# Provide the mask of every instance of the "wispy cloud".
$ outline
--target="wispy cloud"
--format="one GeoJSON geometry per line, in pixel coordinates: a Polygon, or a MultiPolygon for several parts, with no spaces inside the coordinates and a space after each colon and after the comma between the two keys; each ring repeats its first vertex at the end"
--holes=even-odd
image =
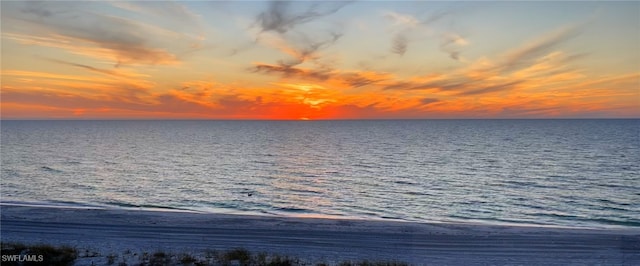
{"type": "Polygon", "coordinates": [[[281,75],[285,77],[290,77],[311,79],[320,80],[325,80],[330,77],[329,73],[321,71],[317,71],[309,69],[298,68],[286,65],[273,65],[261,63],[256,63],[251,70],[255,72],[264,73],[275,73],[281,75]]]}
{"type": "Polygon", "coordinates": [[[407,52],[409,43],[410,41],[408,37],[415,34],[419,26],[422,26],[423,22],[419,20],[413,16],[408,14],[403,14],[391,11],[386,13],[382,16],[391,21],[392,25],[392,30],[394,33],[392,37],[391,44],[391,52],[398,55],[403,56],[407,52]]]}
{"type": "Polygon", "coordinates": [[[413,16],[408,14],[403,14],[391,11],[384,13],[384,17],[391,20],[394,26],[406,27],[409,28],[414,28],[423,23],[419,20],[413,16]]]}
{"type": "Polygon", "coordinates": [[[537,57],[545,53],[548,53],[562,43],[579,35],[581,29],[587,24],[583,23],[565,25],[550,32],[548,32],[524,43],[520,46],[505,53],[504,58],[505,61],[503,66],[505,71],[510,71],[527,64],[528,61],[537,57]]]}
{"type": "Polygon", "coordinates": [[[342,33],[330,32],[327,35],[317,34],[321,37],[312,38],[305,34],[292,35],[285,38],[277,35],[264,35],[261,39],[262,43],[274,48],[281,52],[290,56],[290,58],[278,61],[278,64],[282,66],[292,67],[303,63],[310,60],[314,61],[320,58],[319,51],[332,45],[342,37],[342,33]]]}
{"type": "Polygon", "coordinates": [[[23,90],[28,90],[31,88],[35,90],[69,92],[86,95],[100,95],[101,97],[107,94],[112,95],[139,96],[148,92],[154,85],[154,83],[144,79],[136,78],[115,78],[111,75],[93,76],[89,75],[67,74],[63,74],[44,72],[12,70],[3,70],[1,74],[4,81],[10,82],[23,90]]]}
{"type": "Polygon", "coordinates": [[[57,48],[61,49],[73,54],[81,55],[97,59],[115,62],[115,67],[124,64],[174,64],[178,63],[177,57],[173,54],[166,51],[167,50],[138,46],[128,46],[122,43],[100,44],[90,40],[69,36],[52,33],[50,37],[37,36],[15,33],[3,33],[3,35],[22,44],[29,45],[34,45],[57,48]]]}
{"type": "Polygon", "coordinates": [[[195,13],[184,5],[175,1],[164,1],[160,2],[152,1],[114,1],[108,3],[119,8],[141,14],[159,17],[177,22],[180,26],[182,28],[200,31],[202,27],[200,16],[195,13]]]}
{"type": "Polygon", "coordinates": [[[388,80],[393,78],[391,74],[369,71],[360,71],[358,72],[342,73],[340,78],[342,82],[347,85],[351,88],[356,88],[364,86],[380,84],[388,80]]]}
{"type": "Polygon", "coordinates": [[[407,50],[408,42],[407,37],[403,34],[397,34],[393,39],[392,48],[392,52],[401,56],[405,54],[407,50]]]}
{"type": "Polygon", "coordinates": [[[436,26],[436,23],[445,18],[450,12],[440,12],[427,16],[423,19],[419,19],[415,16],[410,14],[405,14],[389,11],[384,14],[384,17],[391,21],[393,34],[391,46],[391,52],[402,56],[408,51],[409,43],[426,37],[435,39],[439,41],[441,50],[449,55],[449,57],[457,61],[460,61],[461,48],[469,44],[469,41],[465,39],[459,34],[441,26],[436,26]]]}
{"type": "MultiPolygon", "coordinates": [[[[279,51],[290,57],[277,61],[277,67],[266,66],[258,66],[256,70],[268,73],[272,72],[289,73],[300,72],[294,67],[310,61],[317,65],[321,65],[321,50],[331,47],[343,36],[342,29],[334,24],[324,20],[325,30],[313,29],[313,34],[301,28],[337,12],[350,3],[345,1],[339,2],[304,2],[270,1],[266,10],[260,13],[256,18],[252,28],[257,28],[255,35],[256,44],[266,45],[279,51]]],[[[316,78],[322,78],[318,71],[314,71],[316,78]]]]}
{"type": "Polygon", "coordinates": [[[173,64],[178,62],[178,58],[161,39],[180,36],[177,33],[161,28],[126,18],[95,13],[89,10],[100,3],[85,3],[79,4],[68,2],[27,2],[3,3],[3,9],[10,9],[2,14],[14,22],[11,29],[2,34],[24,43],[34,44],[64,49],[72,53],[81,54],[114,61],[118,64],[173,64]],[[28,28],[32,30],[21,30],[28,28]]]}
{"type": "Polygon", "coordinates": [[[207,34],[202,17],[186,6],[182,3],[174,1],[138,1],[134,2],[116,1],[111,1],[110,4],[116,7],[136,13],[136,15],[145,15],[155,19],[159,19],[172,22],[164,24],[165,29],[183,37],[184,40],[189,42],[190,50],[182,52],[179,54],[189,53],[205,46],[204,41],[207,34]]]}
{"type": "Polygon", "coordinates": [[[283,35],[298,25],[310,22],[317,19],[330,15],[337,12],[350,2],[346,1],[334,2],[314,2],[306,7],[295,6],[296,10],[292,10],[292,2],[286,1],[269,1],[267,10],[261,13],[257,16],[255,24],[260,28],[261,32],[266,32],[273,31],[283,35]]]}
{"type": "Polygon", "coordinates": [[[439,102],[439,99],[433,98],[425,98],[421,100],[421,102],[423,105],[427,105],[439,102]]]}
{"type": "Polygon", "coordinates": [[[460,51],[461,47],[467,46],[470,42],[457,34],[452,32],[445,32],[441,34],[440,49],[449,55],[450,58],[459,61],[461,60],[460,55],[460,51]]]}
{"type": "Polygon", "coordinates": [[[126,71],[122,68],[108,68],[110,69],[94,67],[89,65],[77,63],[61,60],[49,58],[43,58],[44,60],[55,63],[65,65],[72,66],[78,68],[87,70],[91,72],[103,74],[119,78],[130,78],[134,79],[137,78],[148,77],[148,75],[139,74],[130,71],[126,71]]]}
{"type": "Polygon", "coordinates": [[[461,92],[460,95],[475,95],[489,93],[497,92],[507,90],[512,90],[514,89],[516,85],[520,84],[524,81],[515,80],[517,81],[512,81],[504,83],[493,85],[485,86],[487,87],[475,88],[470,90],[466,90],[461,92]]]}
{"type": "Polygon", "coordinates": [[[508,93],[527,88],[540,88],[544,86],[556,86],[561,83],[568,83],[579,81],[585,77],[570,65],[580,56],[569,56],[560,52],[552,52],[548,54],[543,54],[536,58],[532,58],[526,66],[522,66],[518,71],[507,72],[493,71],[497,69],[501,71],[504,66],[485,58],[480,59],[458,70],[440,74],[426,79],[415,78],[410,80],[396,80],[382,84],[382,90],[421,91],[439,92],[448,95],[456,95],[461,97],[485,95],[499,93],[508,93]]]}
{"type": "Polygon", "coordinates": [[[277,74],[283,78],[293,79],[314,82],[328,82],[341,88],[356,88],[366,86],[372,86],[376,87],[387,83],[396,79],[393,75],[389,73],[370,71],[350,71],[330,70],[306,68],[294,67],[279,65],[274,65],[262,63],[255,63],[253,67],[250,70],[254,72],[266,74],[277,74]]]}

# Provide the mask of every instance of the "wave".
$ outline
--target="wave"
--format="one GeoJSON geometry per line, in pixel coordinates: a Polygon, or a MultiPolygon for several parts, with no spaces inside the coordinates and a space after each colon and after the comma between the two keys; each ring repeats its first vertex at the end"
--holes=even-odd
{"type": "Polygon", "coordinates": [[[277,211],[287,212],[298,213],[314,213],[314,211],[308,209],[295,207],[275,207],[274,210],[277,211]]]}
{"type": "Polygon", "coordinates": [[[100,205],[87,203],[83,203],[70,201],[57,200],[39,201],[12,201],[0,200],[0,205],[18,206],[33,207],[58,208],[69,208],[76,209],[74,208],[89,209],[102,209],[105,207],[100,205]]]}
{"type": "Polygon", "coordinates": [[[563,225],[568,224],[575,225],[596,226],[603,226],[612,225],[617,226],[636,227],[640,227],[640,220],[628,219],[630,220],[623,220],[611,218],[607,218],[601,217],[595,218],[568,214],[550,213],[539,213],[535,214],[531,214],[534,216],[551,218],[549,219],[555,222],[552,224],[559,224],[563,225]]]}
{"type": "Polygon", "coordinates": [[[598,218],[591,218],[589,219],[585,219],[585,221],[594,223],[599,224],[611,225],[629,227],[640,227],[640,220],[626,220],[626,221],[614,219],[598,218]]]}
{"type": "Polygon", "coordinates": [[[131,209],[152,210],[161,210],[182,211],[193,211],[185,208],[181,208],[163,205],[149,204],[138,204],[116,201],[108,201],[106,202],[101,202],[107,206],[127,209],[131,209]]]}
{"type": "Polygon", "coordinates": [[[43,166],[39,168],[41,169],[41,170],[54,173],[61,173],[64,171],[57,169],[47,166],[43,166]]]}
{"type": "Polygon", "coordinates": [[[418,185],[418,183],[412,182],[410,181],[400,180],[398,181],[393,181],[393,183],[403,185],[408,185],[412,186],[414,185],[418,185]]]}
{"type": "Polygon", "coordinates": [[[587,120],[567,123],[554,121],[531,121],[535,126],[515,121],[474,122],[466,121],[400,123],[385,121],[359,123],[327,122],[323,124],[280,124],[264,128],[269,122],[194,122],[198,127],[186,127],[180,122],[145,123],[113,122],[76,122],[72,127],[54,122],[28,122],[3,125],[2,172],[3,200],[63,200],[67,202],[46,202],[41,204],[87,207],[178,210],[189,209],[208,212],[275,212],[281,215],[316,213],[342,213],[347,216],[368,217],[408,217],[424,220],[446,220],[452,212],[468,219],[490,217],[567,225],[578,224],[624,225],[638,227],[638,206],[634,200],[640,196],[640,185],[634,177],[638,170],[634,163],[638,160],[637,121],[587,120]],[[86,130],[98,130],[104,148],[97,154],[91,149],[98,140],[86,130]],[[575,215],[577,217],[535,215],[552,212],[575,215]],[[53,134],[70,141],[60,142],[50,141],[53,134]],[[360,133],[374,130],[375,134],[364,138],[360,133]],[[174,138],[182,135],[195,136],[191,138],[174,138]],[[265,138],[254,138],[258,131],[265,138]],[[43,128],[32,132],[31,126],[43,128]],[[45,150],[38,143],[50,145],[45,150]],[[398,134],[417,131],[421,134],[398,134]]]}

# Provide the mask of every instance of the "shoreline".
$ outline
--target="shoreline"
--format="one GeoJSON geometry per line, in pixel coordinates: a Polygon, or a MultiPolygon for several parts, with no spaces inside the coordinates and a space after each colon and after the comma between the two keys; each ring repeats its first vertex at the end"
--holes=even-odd
{"type": "Polygon", "coordinates": [[[398,218],[371,216],[359,216],[335,215],[316,213],[300,213],[274,212],[247,211],[233,210],[221,208],[205,209],[197,209],[162,206],[126,206],[70,202],[25,201],[0,201],[0,207],[5,206],[42,208],[63,209],[94,210],[138,211],[145,212],[190,213],[208,215],[225,215],[274,218],[313,219],[344,220],[365,221],[395,222],[425,224],[456,224],[472,226],[498,226],[521,227],[548,228],[571,229],[627,229],[632,230],[636,229],[640,230],[640,226],[613,224],[588,224],[580,223],[575,225],[571,225],[547,223],[533,223],[525,221],[496,220],[468,219],[426,220],[409,220],[398,218]]]}
{"type": "Polygon", "coordinates": [[[163,250],[173,252],[189,252],[197,255],[209,250],[226,250],[239,247],[258,252],[276,253],[313,261],[371,260],[400,261],[415,265],[434,264],[460,265],[467,264],[542,264],[549,265],[572,264],[640,264],[640,228],[574,228],[476,224],[468,223],[423,223],[396,221],[310,218],[164,211],[86,208],[64,208],[36,206],[22,206],[15,204],[0,204],[1,216],[0,228],[2,243],[15,242],[71,246],[83,250],[91,250],[104,254],[163,250]]]}

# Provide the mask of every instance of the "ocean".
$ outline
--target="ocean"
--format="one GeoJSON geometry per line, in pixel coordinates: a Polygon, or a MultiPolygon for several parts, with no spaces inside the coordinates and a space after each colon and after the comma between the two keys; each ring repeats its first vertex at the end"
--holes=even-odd
{"type": "Polygon", "coordinates": [[[364,219],[389,219],[426,222],[458,222],[586,227],[640,227],[640,119],[570,120],[356,120],[332,121],[1,121],[1,170],[0,197],[4,204],[33,204],[54,206],[198,211],[218,213],[364,219]]]}

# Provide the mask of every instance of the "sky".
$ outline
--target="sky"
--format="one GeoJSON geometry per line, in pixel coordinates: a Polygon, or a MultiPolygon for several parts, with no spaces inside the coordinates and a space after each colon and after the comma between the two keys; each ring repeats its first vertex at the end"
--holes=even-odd
{"type": "Polygon", "coordinates": [[[342,119],[531,118],[640,118],[640,2],[579,2],[535,1],[531,2],[337,1],[255,2],[197,1],[1,1],[1,74],[0,115],[2,119],[274,119],[297,120],[342,119]]]}

